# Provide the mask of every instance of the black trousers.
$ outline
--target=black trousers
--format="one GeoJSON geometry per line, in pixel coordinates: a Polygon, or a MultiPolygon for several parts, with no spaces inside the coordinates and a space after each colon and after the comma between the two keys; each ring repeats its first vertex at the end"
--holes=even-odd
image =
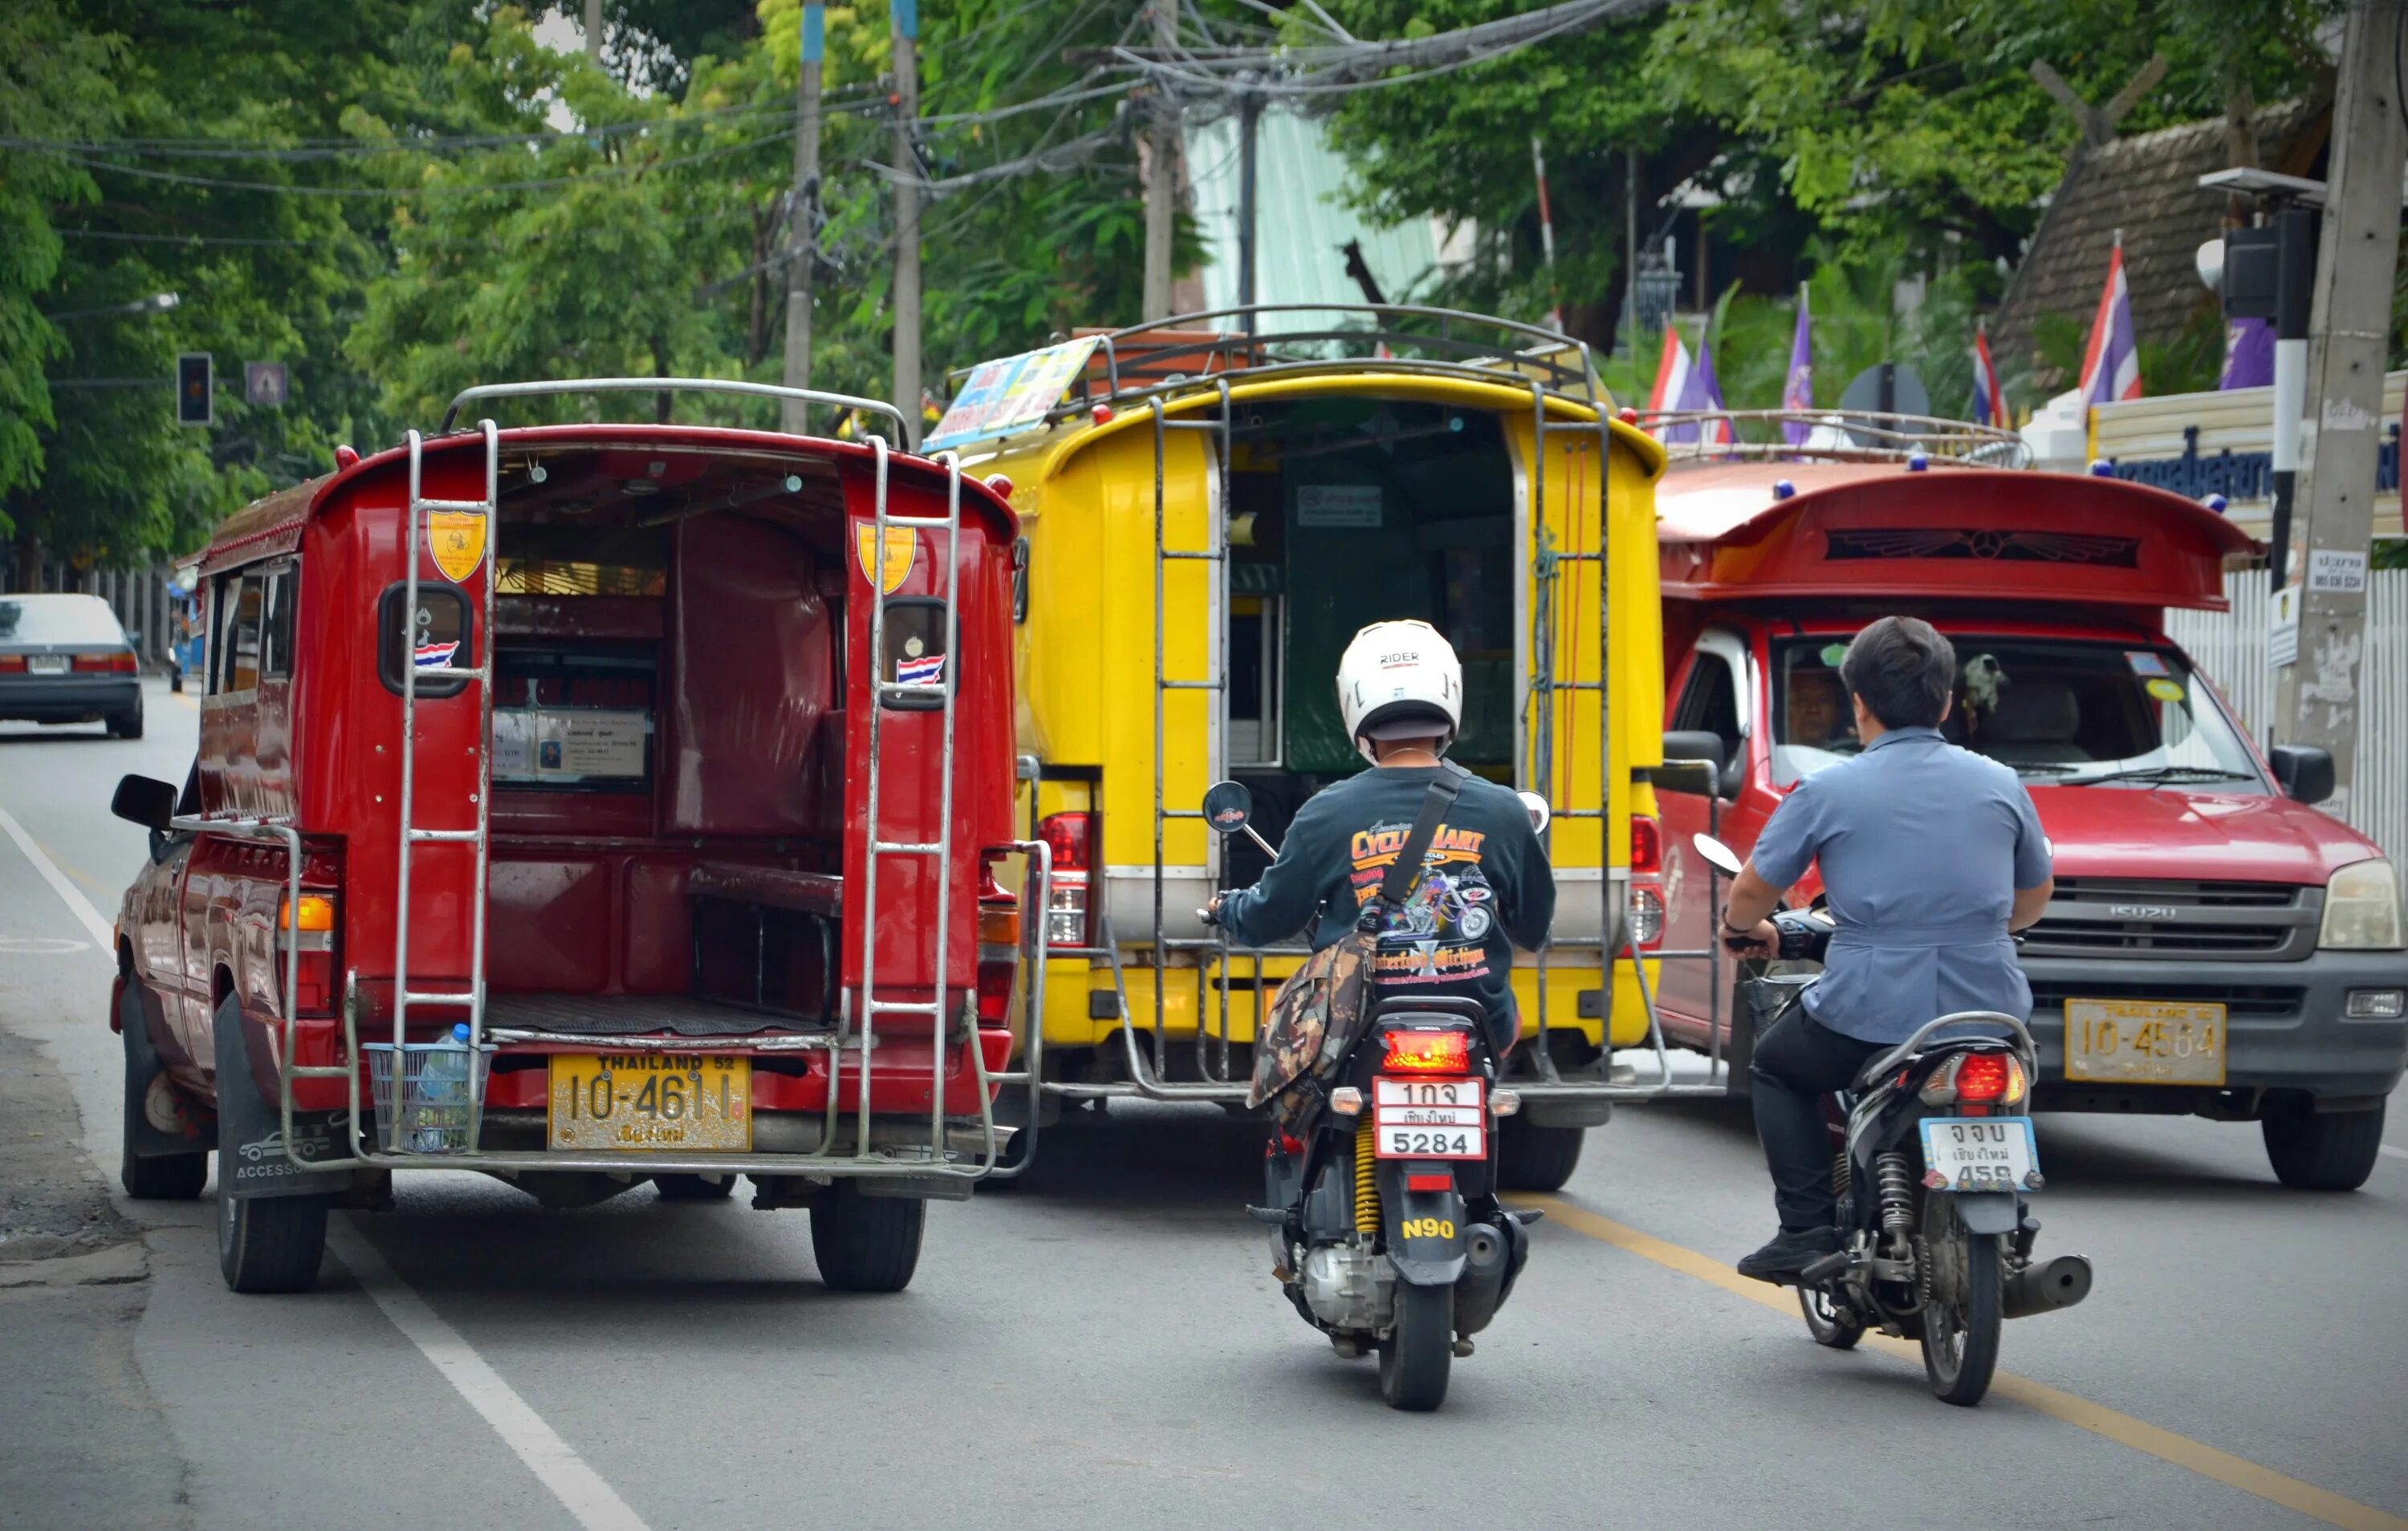
{"type": "Polygon", "coordinates": [[[1754,1114],[1771,1178],[1780,1223],[1784,1232],[1833,1226],[1837,1219],[1837,1199],[1831,1177],[1837,1149],[1825,1123],[1825,1097],[1846,1087],[1867,1061],[1885,1048],[1842,1035],[1816,1023],[1800,1006],[1792,1006],[1756,1042],[1751,1067],[1754,1114]]]}

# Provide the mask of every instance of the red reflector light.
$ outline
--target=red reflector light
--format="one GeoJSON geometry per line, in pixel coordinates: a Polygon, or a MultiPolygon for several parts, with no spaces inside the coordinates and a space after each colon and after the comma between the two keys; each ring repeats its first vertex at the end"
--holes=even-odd
{"type": "Polygon", "coordinates": [[[1409,1192],[1443,1192],[1453,1189],[1454,1178],[1449,1172],[1409,1173],[1406,1178],[1406,1187],[1409,1192]]]}
{"type": "Polygon", "coordinates": [[[136,658],[130,651],[111,653],[89,653],[74,655],[70,667],[76,672],[136,673],[137,669],[136,658]]]}
{"type": "Polygon", "coordinates": [[[1633,815],[1630,822],[1630,870],[1633,875],[1653,875],[1660,873],[1662,868],[1661,835],[1658,821],[1651,816],[1633,815]]]}
{"type": "Polygon", "coordinates": [[[1958,1101],[1967,1103],[1996,1101],[2006,1094],[2009,1079],[2008,1061],[2003,1053],[1971,1053],[1961,1058],[1956,1068],[1955,1080],[1958,1101]]]}
{"type": "Polygon", "coordinates": [[[1301,1140],[1284,1133],[1280,1133],[1268,1142],[1266,1148],[1266,1158],[1278,1154],[1297,1155],[1303,1153],[1305,1146],[1301,1140]]]}
{"type": "Polygon", "coordinates": [[[1387,1051],[1382,1066],[1383,1069],[1433,1073],[1468,1073],[1470,1036],[1464,1031],[1450,1030],[1389,1030],[1383,1033],[1387,1051]]]}

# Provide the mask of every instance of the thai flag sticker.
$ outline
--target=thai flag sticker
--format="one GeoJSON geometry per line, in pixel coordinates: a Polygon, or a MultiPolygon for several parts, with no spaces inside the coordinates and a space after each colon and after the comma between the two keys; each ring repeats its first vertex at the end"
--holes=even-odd
{"type": "Polygon", "coordinates": [[[414,667],[421,670],[451,668],[460,643],[455,641],[421,644],[414,649],[414,667]]]}
{"type": "Polygon", "coordinates": [[[896,683],[903,685],[934,685],[942,683],[945,656],[939,654],[931,656],[900,659],[897,664],[896,683]]]}

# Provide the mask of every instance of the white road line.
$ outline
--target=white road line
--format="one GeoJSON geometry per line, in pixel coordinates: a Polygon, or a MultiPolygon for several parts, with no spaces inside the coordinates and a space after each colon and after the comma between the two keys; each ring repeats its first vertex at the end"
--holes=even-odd
{"type": "Polygon", "coordinates": [[[645,1523],[447,1322],[443,1321],[390,1266],[346,1216],[338,1214],[329,1222],[329,1246],[393,1324],[406,1336],[587,1531],[650,1531],[645,1523]]]}
{"type": "Polygon", "coordinates": [[[2408,1159],[2408,1150],[2386,1144],[2379,1147],[2382,1154],[2402,1159],[2408,1159]]]}
{"type": "Polygon", "coordinates": [[[0,825],[92,936],[96,946],[114,962],[111,925],[50,858],[12,815],[0,808],[0,825]]]}

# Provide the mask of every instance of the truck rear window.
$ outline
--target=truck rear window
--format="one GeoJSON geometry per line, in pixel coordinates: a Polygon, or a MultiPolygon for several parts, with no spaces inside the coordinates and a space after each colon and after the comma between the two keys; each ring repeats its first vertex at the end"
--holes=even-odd
{"type": "MultiPolygon", "coordinates": [[[[2269,789],[2229,719],[2181,655],[2172,651],[2103,643],[1953,634],[1959,676],[1942,734],[1954,743],[2008,765],[2028,782],[2076,785],[2104,782],[2199,784],[2219,792],[2264,794],[2269,789]]],[[[1773,645],[1773,775],[1776,784],[1789,784],[1862,750],[1838,669],[1847,643],[1842,637],[1778,641],[1773,645]]]]}

